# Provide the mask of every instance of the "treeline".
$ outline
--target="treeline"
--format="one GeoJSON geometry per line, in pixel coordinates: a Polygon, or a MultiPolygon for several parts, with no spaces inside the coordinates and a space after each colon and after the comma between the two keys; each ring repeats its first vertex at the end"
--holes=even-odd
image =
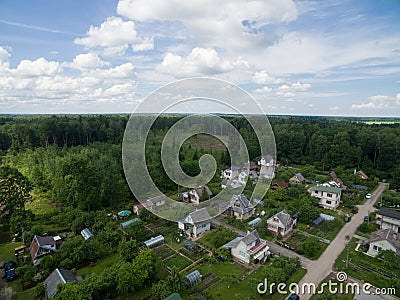
{"type": "MultiPolygon", "coordinates": [[[[381,179],[385,178],[398,186],[396,178],[400,177],[400,124],[380,125],[372,125],[344,120],[338,120],[327,118],[283,117],[269,117],[275,135],[278,163],[286,165],[294,164],[313,165],[319,170],[326,171],[339,167],[346,169],[362,169],[368,174],[373,174],[381,179]]],[[[8,116],[0,117],[0,149],[5,154],[14,155],[27,149],[34,149],[38,148],[49,149],[51,145],[60,147],[84,146],[97,142],[116,145],[120,147],[126,125],[129,119],[129,115],[92,115],[78,116],[20,116],[12,117],[8,116]]],[[[246,142],[251,160],[259,156],[259,144],[255,135],[247,121],[243,117],[231,116],[224,117],[238,129],[246,142]]],[[[157,148],[161,144],[163,136],[174,123],[181,119],[183,115],[159,117],[150,131],[151,145],[157,148]]],[[[194,170],[195,166],[191,166],[189,170],[194,170]]],[[[226,157],[222,157],[223,161],[227,161],[226,157]]],[[[143,122],[147,121],[144,115],[143,122]]],[[[218,134],[227,134],[223,132],[218,134]]]]}

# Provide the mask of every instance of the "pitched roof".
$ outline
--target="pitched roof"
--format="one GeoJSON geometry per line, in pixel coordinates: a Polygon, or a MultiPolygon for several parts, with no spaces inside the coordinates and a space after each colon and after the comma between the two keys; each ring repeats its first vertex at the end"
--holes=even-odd
{"type": "Polygon", "coordinates": [[[285,227],[293,223],[293,219],[289,213],[287,213],[284,209],[273,216],[274,217],[278,218],[285,227]]]}
{"type": "Polygon", "coordinates": [[[325,192],[334,193],[338,194],[342,189],[328,186],[324,186],[320,185],[318,186],[314,186],[310,188],[310,191],[321,191],[325,192]]]}
{"type": "Polygon", "coordinates": [[[72,271],[60,268],[61,269],[57,268],[45,279],[44,283],[46,296],[48,298],[53,298],[57,292],[57,286],[60,284],[64,285],[68,282],[78,281],[77,280],[77,279],[73,273],[72,272],[72,271]]]}
{"type": "Polygon", "coordinates": [[[202,208],[200,209],[190,213],[189,215],[193,221],[194,224],[209,222],[211,218],[206,208],[202,208]]]}
{"type": "Polygon", "coordinates": [[[400,220],[400,211],[398,210],[393,210],[385,207],[381,207],[378,213],[379,214],[392,218],[400,220]]]}
{"type": "Polygon", "coordinates": [[[298,179],[300,181],[305,181],[305,177],[300,173],[297,173],[292,177],[293,179],[293,177],[298,179]]]}
{"type": "Polygon", "coordinates": [[[242,238],[242,241],[247,245],[253,243],[254,241],[258,241],[260,240],[257,230],[253,230],[253,231],[248,233],[247,235],[242,238]]]}
{"type": "Polygon", "coordinates": [[[205,185],[194,189],[200,198],[201,197],[202,197],[203,192],[205,191],[207,195],[208,196],[212,196],[213,194],[207,185],[205,185]]]}
{"type": "Polygon", "coordinates": [[[239,195],[233,195],[231,199],[231,205],[233,205],[233,210],[238,213],[243,214],[245,214],[253,210],[253,207],[250,202],[243,193],[239,195]]]}
{"type": "Polygon", "coordinates": [[[280,188],[287,188],[288,186],[288,184],[283,180],[280,181],[274,184],[276,185],[274,186],[278,186],[280,188]]]}
{"type": "Polygon", "coordinates": [[[357,173],[357,174],[366,179],[370,178],[361,170],[360,169],[357,173]]]}
{"type": "Polygon", "coordinates": [[[366,243],[371,243],[373,242],[385,240],[392,244],[396,249],[398,252],[400,249],[400,240],[397,239],[397,236],[393,230],[388,228],[389,229],[380,229],[372,233],[366,243]]]}
{"type": "Polygon", "coordinates": [[[222,248],[228,249],[232,248],[236,248],[238,244],[239,244],[243,237],[236,237],[236,238],[222,246],[222,248]]]}

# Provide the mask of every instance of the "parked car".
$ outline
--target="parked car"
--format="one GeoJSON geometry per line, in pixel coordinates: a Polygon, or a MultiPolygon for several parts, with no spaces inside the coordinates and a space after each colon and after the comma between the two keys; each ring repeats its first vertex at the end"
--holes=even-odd
{"type": "Polygon", "coordinates": [[[372,196],[372,194],[366,194],[365,198],[368,199],[370,199],[372,196]]]}
{"type": "Polygon", "coordinates": [[[368,222],[370,220],[369,216],[365,216],[364,219],[364,221],[368,222]]]}
{"type": "Polygon", "coordinates": [[[13,280],[16,279],[15,269],[16,265],[15,262],[11,261],[8,261],[4,263],[3,267],[5,271],[4,277],[8,282],[13,280]]]}
{"type": "Polygon", "coordinates": [[[353,214],[357,214],[358,213],[358,209],[352,209],[351,213],[353,214]]]}
{"type": "Polygon", "coordinates": [[[289,298],[287,299],[290,300],[298,300],[301,298],[296,294],[291,294],[289,298]]]}
{"type": "Polygon", "coordinates": [[[351,218],[350,216],[345,216],[344,218],[344,222],[350,222],[351,218]]]}

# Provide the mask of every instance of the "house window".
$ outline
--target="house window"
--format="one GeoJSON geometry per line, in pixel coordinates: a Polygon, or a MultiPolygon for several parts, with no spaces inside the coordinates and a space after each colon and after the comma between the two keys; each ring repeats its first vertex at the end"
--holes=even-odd
{"type": "Polygon", "coordinates": [[[327,193],[327,197],[332,198],[333,194],[332,196],[332,193],[327,193]]]}
{"type": "Polygon", "coordinates": [[[381,247],[375,245],[374,244],[373,249],[375,252],[379,252],[383,249],[381,247]]]}
{"type": "Polygon", "coordinates": [[[246,253],[242,251],[240,251],[239,254],[241,256],[245,258],[246,258],[246,253]]]}
{"type": "Polygon", "coordinates": [[[329,205],[331,205],[332,202],[330,200],[326,200],[326,204],[329,205]]]}

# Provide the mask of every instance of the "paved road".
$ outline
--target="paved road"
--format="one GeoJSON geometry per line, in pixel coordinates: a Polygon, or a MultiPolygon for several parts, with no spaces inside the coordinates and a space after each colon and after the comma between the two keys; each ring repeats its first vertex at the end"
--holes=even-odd
{"type": "MultiPolygon", "coordinates": [[[[334,240],[332,241],[324,252],[317,261],[312,261],[308,266],[306,275],[302,279],[299,284],[300,288],[303,283],[314,283],[317,287],[332,271],[333,265],[336,259],[345,248],[348,242],[354,235],[356,230],[364,221],[364,217],[375,210],[373,206],[375,202],[379,199],[384,190],[387,188],[388,184],[380,182],[378,187],[373,194],[371,198],[367,200],[365,204],[358,206],[359,210],[358,214],[354,215],[351,221],[345,224],[334,240]]],[[[312,295],[305,294],[301,295],[301,299],[309,299],[312,295]]]]}
{"type": "MultiPolygon", "coordinates": [[[[308,268],[312,261],[288,249],[274,243],[270,241],[266,241],[266,242],[269,247],[269,251],[277,255],[283,255],[292,258],[299,258],[302,266],[304,268],[308,268]]],[[[242,236],[246,235],[246,232],[243,231],[235,227],[225,223],[217,219],[213,219],[212,221],[212,225],[215,226],[223,226],[228,228],[232,230],[242,236]]]]}

